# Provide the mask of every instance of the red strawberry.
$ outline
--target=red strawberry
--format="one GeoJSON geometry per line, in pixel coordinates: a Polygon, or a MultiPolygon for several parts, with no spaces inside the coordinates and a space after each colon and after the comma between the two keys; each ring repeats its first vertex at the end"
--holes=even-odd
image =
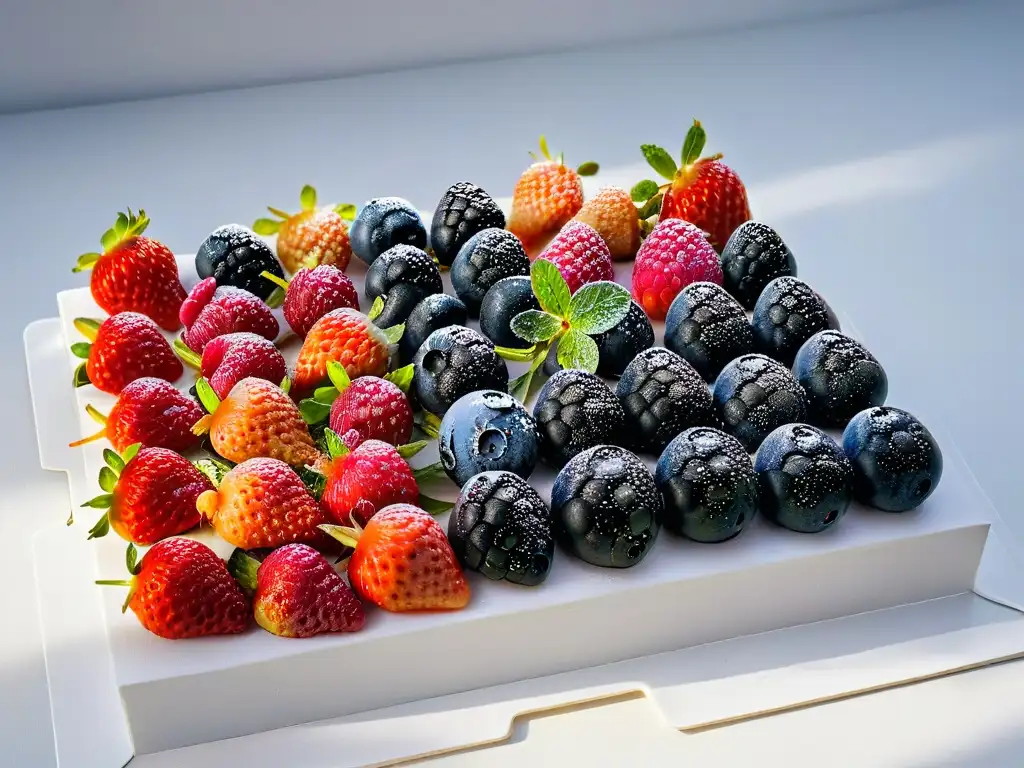
{"type": "Polygon", "coordinates": [[[300,198],[302,209],[299,213],[291,214],[272,207],[267,209],[279,220],[263,218],[256,221],[252,229],[260,235],[277,235],[277,254],[285,268],[293,274],[303,267],[313,267],[320,264],[335,265],[342,270],[346,269],[352,253],[347,224],[355,217],[355,205],[347,204],[318,208],[316,190],[307,184],[301,191],[300,198]]]}
{"type": "Polygon", "coordinates": [[[86,361],[76,368],[73,381],[76,388],[90,383],[102,391],[117,395],[129,384],[142,377],[154,377],[173,382],[180,378],[183,372],[182,364],[155,322],[145,315],[133,312],[121,312],[101,322],[84,318],[75,319],[74,325],[91,343],[79,342],[71,346],[72,353],[86,361]]]}
{"type": "Polygon", "coordinates": [[[550,261],[558,267],[572,294],[584,284],[604,280],[614,280],[614,270],[608,246],[600,234],[590,226],[578,221],[572,221],[565,225],[538,258],[550,261]]]}
{"type": "Polygon", "coordinates": [[[575,220],[589,225],[597,231],[608,246],[611,258],[616,261],[634,259],[641,240],[638,210],[628,191],[614,187],[607,187],[599,191],[595,196],[584,203],[575,220]]]}
{"type": "Polygon", "coordinates": [[[324,264],[311,269],[303,268],[297,271],[291,281],[285,281],[265,271],[263,277],[270,280],[286,291],[283,306],[283,314],[290,327],[299,337],[304,338],[317,320],[334,309],[345,308],[359,309],[359,303],[356,289],[350,278],[335,266],[324,264]]]}
{"type": "Polygon", "coordinates": [[[666,219],[658,222],[641,246],[637,254],[632,279],[632,295],[652,320],[663,320],[672,302],[682,289],[694,282],[712,282],[721,286],[723,276],[717,253],[697,227],[681,219],[666,219]]]}
{"type": "Polygon", "coordinates": [[[350,451],[338,446],[333,446],[331,459],[320,467],[327,479],[321,501],[328,513],[339,523],[364,525],[380,509],[392,504],[417,502],[419,495],[418,485],[412,470],[394,446],[377,440],[366,440],[350,451]]]}
{"type": "Polygon", "coordinates": [[[256,621],[263,629],[277,636],[299,638],[328,633],[359,631],[364,625],[366,617],[363,605],[325,557],[313,548],[303,544],[290,544],[274,551],[260,564],[240,551],[233,555],[229,567],[244,587],[251,587],[254,592],[254,610],[256,621]],[[244,566],[236,564],[244,559],[244,566]]]}
{"type": "Polygon", "coordinates": [[[90,405],[86,409],[90,416],[105,426],[98,433],[71,443],[73,448],[104,437],[111,443],[115,451],[121,452],[137,442],[144,447],[159,447],[182,453],[198,446],[200,438],[192,432],[192,426],[205,415],[202,407],[165,380],[151,377],[145,377],[136,380],[124,387],[109,415],[105,416],[90,405]]]}
{"type": "Polygon", "coordinates": [[[78,258],[75,272],[91,269],[90,289],[95,302],[106,312],[112,315],[123,312],[138,312],[149,317],[165,330],[174,331],[180,327],[178,313],[185,296],[174,255],[165,245],[153,239],[141,236],[150,221],[143,210],[136,217],[129,208],[127,214],[119,213],[116,224],[101,237],[104,253],[86,253],[78,258]]]}
{"type": "Polygon", "coordinates": [[[81,506],[108,510],[90,531],[90,539],[105,536],[111,528],[124,539],[139,544],[147,545],[194,528],[201,521],[195,503],[200,494],[213,488],[209,479],[190,462],[174,452],[163,448],[140,448],[136,443],[119,456],[111,451],[104,451],[105,466],[101,471],[99,481],[104,493],[81,506]]]}
{"type": "Polygon", "coordinates": [[[348,575],[353,588],[358,595],[386,610],[395,612],[453,610],[464,608],[470,600],[470,589],[442,527],[428,512],[409,504],[395,504],[379,511],[362,531],[349,527],[325,526],[326,530],[343,543],[355,548],[348,565],[348,575]]]}
{"type": "Polygon", "coordinates": [[[320,318],[309,331],[299,352],[295,367],[293,386],[296,397],[309,392],[328,379],[327,367],[328,361],[337,361],[343,366],[350,379],[366,376],[382,376],[386,373],[391,355],[395,350],[397,338],[390,338],[387,332],[374,325],[367,316],[353,309],[341,308],[332,311],[320,318]]]}
{"type": "Polygon", "coordinates": [[[217,336],[205,345],[200,363],[200,374],[208,379],[215,393],[222,399],[226,397],[237,382],[248,377],[260,378],[281,386],[287,374],[286,360],[273,342],[262,336],[245,331],[217,336]]]}
{"type": "Polygon", "coordinates": [[[552,160],[545,139],[542,135],[539,146],[544,159],[534,163],[521,175],[514,188],[511,211],[507,228],[521,240],[527,252],[533,255],[543,246],[544,241],[559,230],[578,213],[583,204],[583,190],[580,175],[594,175],[599,170],[596,163],[585,163],[576,169],[566,166],[561,156],[552,160]]]}
{"type": "Polygon", "coordinates": [[[252,617],[249,601],[223,561],[206,545],[192,539],[172,538],[159,542],[147,551],[140,562],[136,563],[137,553],[133,545],[128,546],[127,563],[132,580],[98,581],[101,585],[127,586],[130,590],[122,610],[131,609],[145,629],[165,639],[181,639],[204,636],[242,633],[250,626],[252,617]]]}
{"type": "Polygon", "coordinates": [[[251,332],[273,341],[279,333],[279,325],[269,306],[251,292],[231,286],[217,286],[215,278],[211,277],[198,282],[181,306],[180,319],[185,328],[181,339],[191,351],[202,354],[207,343],[218,336],[238,332],[251,332]]]}

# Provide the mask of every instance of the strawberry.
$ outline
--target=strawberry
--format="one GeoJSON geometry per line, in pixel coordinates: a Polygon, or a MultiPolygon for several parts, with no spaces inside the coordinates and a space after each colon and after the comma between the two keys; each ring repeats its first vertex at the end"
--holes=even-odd
{"type": "Polygon", "coordinates": [[[296,472],[286,463],[273,458],[251,458],[237,465],[224,474],[217,489],[204,491],[196,500],[196,508],[226,542],[242,549],[272,548],[295,542],[320,542],[324,536],[317,526],[327,521],[319,502],[313,497],[296,472]]]}
{"type": "Polygon", "coordinates": [[[700,158],[706,139],[706,133],[699,121],[695,120],[685,139],[679,167],[667,151],[654,145],[642,145],[642,151],[649,164],[669,182],[656,190],[657,185],[650,181],[640,182],[652,194],[661,194],[660,221],[671,219],[683,219],[704,231],[713,247],[720,252],[735,229],[751,217],[746,190],[736,173],[721,161],[721,154],[700,158]]]}
{"type": "Polygon", "coordinates": [[[73,354],[86,360],[75,369],[73,380],[74,387],[79,387],[90,383],[102,391],[117,395],[130,383],[142,377],[156,377],[173,383],[183,375],[183,366],[155,322],[145,315],[133,312],[120,312],[101,322],[85,318],[74,319],[74,325],[91,343],[79,342],[70,346],[73,354]]]}
{"type": "Polygon", "coordinates": [[[304,267],[314,267],[320,264],[336,265],[340,270],[345,270],[349,263],[352,251],[349,239],[348,224],[355,218],[355,205],[345,204],[325,208],[317,206],[317,191],[311,186],[305,185],[300,193],[301,211],[293,215],[272,207],[267,209],[278,219],[261,218],[254,223],[253,230],[260,235],[277,235],[277,255],[288,272],[295,273],[304,267]]]}
{"type": "Polygon", "coordinates": [[[296,405],[280,386],[262,379],[250,377],[238,381],[223,400],[218,397],[207,380],[200,378],[196,385],[199,398],[209,412],[192,429],[197,434],[209,433],[211,443],[217,454],[231,462],[240,463],[252,458],[262,457],[275,458],[293,466],[300,466],[317,461],[319,454],[296,405]]]}
{"type": "Polygon", "coordinates": [[[632,277],[632,295],[652,320],[663,320],[672,302],[682,289],[694,282],[711,282],[721,286],[723,276],[717,253],[705,237],[703,232],[693,225],[680,219],[665,219],[657,223],[638,250],[632,277]]]}
{"type": "Polygon", "coordinates": [[[254,591],[254,610],[256,621],[263,629],[277,636],[299,638],[328,633],[359,631],[364,625],[366,617],[363,605],[325,557],[312,547],[300,543],[287,545],[274,551],[261,564],[238,549],[227,565],[243,587],[254,591]]]}
{"type": "MultiPolygon", "coordinates": [[[[273,342],[262,336],[246,332],[237,332],[215,337],[205,345],[198,365],[201,375],[206,378],[219,398],[224,399],[239,380],[251,377],[266,380],[281,386],[287,374],[286,360],[273,342]]],[[[196,355],[191,352],[190,362],[196,362],[196,355]]]]}
{"type": "Polygon", "coordinates": [[[358,295],[352,280],[334,265],[323,264],[311,269],[303,267],[297,271],[291,281],[286,281],[268,272],[263,272],[263,277],[270,280],[285,291],[283,303],[283,314],[290,327],[301,338],[305,337],[316,321],[332,310],[340,308],[359,309],[358,295]]]}
{"type": "Polygon", "coordinates": [[[538,258],[547,260],[555,264],[573,294],[584,284],[602,280],[614,280],[614,271],[608,246],[597,231],[588,225],[577,221],[572,221],[565,225],[538,258]]]}
{"type": "Polygon", "coordinates": [[[153,239],[141,236],[149,224],[149,219],[141,209],[137,217],[129,208],[127,214],[119,212],[115,225],[101,236],[102,253],[93,252],[80,255],[73,271],[78,272],[91,269],[90,290],[95,301],[107,314],[114,315],[123,312],[136,312],[147,316],[167,331],[176,331],[180,326],[178,313],[185,296],[174,255],[165,245],[153,239]]]}
{"type": "Polygon", "coordinates": [[[413,471],[395,447],[378,440],[365,440],[352,450],[335,442],[329,436],[330,460],[318,466],[326,477],[322,501],[327,512],[339,523],[364,525],[378,510],[391,504],[406,503],[413,504],[418,502],[419,490],[413,471]]]}
{"type": "Polygon", "coordinates": [[[212,483],[196,466],[173,451],[163,448],[142,448],[136,443],[119,455],[109,450],[104,451],[105,466],[100,472],[99,483],[104,493],[86,502],[81,506],[108,510],[89,532],[89,538],[104,537],[112,528],[120,537],[137,544],[147,545],[194,528],[201,521],[195,500],[205,491],[212,489],[212,483]]]}
{"type": "Polygon", "coordinates": [[[199,354],[203,352],[207,343],[218,336],[239,332],[251,332],[273,341],[279,333],[279,325],[269,306],[254,294],[246,290],[230,286],[217,286],[215,278],[209,277],[199,282],[190,292],[181,307],[180,318],[185,328],[181,338],[187,348],[199,354]]]}
{"type": "Polygon", "coordinates": [[[546,139],[542,136],[540,140],[540,148],[543,159],[539,159],[532,153],[535,161],[520,177],[514,188],[511,211],[507,228],[520,239],[529,254],[535,255],[549,237],[559,230],[580,211],[583,201],[583,189],[580,176],[596,175],[599,166],[593,162],[584,163],[577,169],[566,166],[561,155],[553,160],[547,146],[546,139]]]}
{"type": "Polygon", "coordinates": [[[129,545],[126,558],[131,580],[100,580],[97,584],[129,587],[129,593],[122,610],[131,609],[145,629],[165,639],[181,639],[214,635],[239,634],[251,625],[251,609],[249,601],[223,561],[208,546],[192,539],[172,538],[158,543],[147,551],[139,563],[134,545],[129,545]]]}
{"type": "Polygon", "coordinates": [[[185,452],[199,445],[200,439],[190,429],[204,414],[202,407],[165,380],[151,377],[143,377],[132,382],[123,388],[114,406],[106,417],[91,405],[86,406],[87,413],[104,427],[99,432],[71,443],[70,447],[76,447],[105,437],[117,452],[125,451],[132,444],[139,443],[144,447],[159,447],[178,452],[185,452]]]}
{"type": "Polygon", "coordinates": [[[396,343],[404,327],[400,326],[384,331],[373,324],[367,316],[351,308],[342,308],[331,311],[318,320],[309,331],[299,352],[295,367],[293,386],[296,396],[307,393],[328,379],[327,366],[328,361],[337,361],[343,366],[350,379],[366,376],[383,376],[387,370],[390,357],[396,349],[396,343]]]}
{"type": "Polygon", "coordinates": [[[627,190],[614,187],[608,187],[601,190],[592,198],[584,203],[574,220],[587,224],[594,228],[606,243],[612,259],[617,261],[633,259],[641,242],[640,222],[637,208],[627,190]]]}
{"type": "Polygon", "coordinates": [[[357,595],[386,610],[395,612],[453,610],[464,608],[470,600],[470,589],[442,527],[428,512],[409,504],[395,504],[380,510],[361,531],[354,527],[324,526],[325,530],[344,544],[354,548],[348,567],[349,579],[357,595]]]}

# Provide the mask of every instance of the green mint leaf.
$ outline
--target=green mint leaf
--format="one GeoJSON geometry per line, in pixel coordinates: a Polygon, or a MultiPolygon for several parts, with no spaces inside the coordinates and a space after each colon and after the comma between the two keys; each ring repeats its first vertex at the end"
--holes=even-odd
{"type": "Polygon", "coordinates": [[[637,183],[630,191],[630,195],[633,201],[637,203],[645,203],[658,193],[659,185],[654,180],[646,179],[637,183]]]}
{"type": "Polygon", "coordinates": [[[454,507],[454,503],[444,500],[435,499],[420,493],[418,501],[418,506],[425,511],[434,516],[442,514],[450,510],[454,507]]]}
{"type": "Polygon", "coordinates": [[[677,166],[675,162],[668,152],[662,148],[651,144],[645,144],[641,146],[641,150],[649,165],[660,175],[667,179],[672,180],[677,170],[677,166]]]}
{"type": "Polygon", "coordinates": [[[685,138],[681,155],[681,159],[682,165],[689,165],[699,159],[704,147],[706,140],[706,133],[699,121],[695,119],[685,138]]]}
{"type": "Polygon", "coordinates": [[[600,167],[598,163],[591,161],[587,161],[578,166],[577,171],[578,175],[584,177],[591,177],[596,175],[599,171],[600,167]]]}
{"type": "Polygon", "coordinates": [[[641,219],[647,219],[659,213],[661,209],[663,198],[663,194],[657,194],[646,202],[638,211],[638,217],[641,219]]]}
{"type": "Polygon", "coordinates": [[[83,359],[88,359],[91,347],[91,343],[85,342],[77,342],[72,344],[70,348],[72,353],[77,357],[83,359]]]}
{"type": "Polygon", "coordinates": [[[347,389],[351,384],[351,380],[345,368],[337,361],[333,360],[328,362],[326,366],[328,377],[339,393],[347,389]]]}
{"type": "Polygon", "coordinates": [[[385,379],[395,384],[404,393],[408,394],[415,372],[415,367],[412,363],[385,375],[385,379]]]}
{"type": "Polygon", "coordinates": [[[264,236],[269,236],[277,234],[280,228],[282,222],[273,219],[265,218],[259,218],[254,223],[252,228],[255,233],[264,236]]]}
{"type": "Polygon", "coordinates": [[[518,336],[531,344],[535,344],[550,340],[562,330],[562,322],[560,318],[546,312],[531,309],[520,313],[513,317],[510,326],[512,331],[518,336]]]}
{"type": "Polygon", "coordinates": [[[112,493],[117,482],[117,476],[111,468],[105,466],[100,470],[99,477],[99,484],[102,490],[108,493],[112,493]]]}
{"type": "Polygon", "coordinates": [[[119,475],[122,470],[124,469],[125,463],[119,455],[114,451],[108,448],[104,448],[102,455],[105,463],[114,473],[119,475]]]}
{"type": "Polygon", "coordinates": [[[601,334],[616,326],[625,316],[629,310],[631,300],[629,290],[612,281],[599,281],[584,285],[572,296],[569,308],[569,323],[573,329],[589,335],[601,334]]]}
{"type": "Polygon", "coordinates": [[[531,267],[530,277],[533,290],[542,310],[560,318],[564,317],[568,309],[570,294],[568,286],[558,269],[552,262],[545,259],[537,259],[531,267]]]}
{"type": "Polygon", "coordinates": [[[331,406],[317,401],[314,399],[303,399],[299,404],[299,412],[305,422],[310,425],[317,424],[324,421],[329,417],[331,406]]]}
{"type": "Polygon", "coordinates": [[[307,211],[312,210],[316,207],[317,197],[316,189],[309,185],[305,185],[302,189],[300,195],[300,200],[302,208],[307,211]]]}
{"type": "Polygon", "coordinates": [[[353,221],[356,217],[357,213],[357,209],[356,205],[349,203],[339,204],[334,207],[334,211],[343,219],[347,221],[353,221]]]}
{"type": "Polygon", "coordinates": [[[599,359],[599,352],[596,342],[589,336],[575,329],[571,329],[560,339],[557,351],[557,359],[562,368],[583,370],[592,373],[596,372],[599,359]]]}

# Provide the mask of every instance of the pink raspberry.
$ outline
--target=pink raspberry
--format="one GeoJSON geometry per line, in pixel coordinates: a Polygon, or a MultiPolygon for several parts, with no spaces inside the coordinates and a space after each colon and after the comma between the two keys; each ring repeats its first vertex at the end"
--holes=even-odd
{"type": "Polygon", "coordinates": [[[614,280],[614,271],[610,252],[606,243],[597,231],[587,224],[577,221],[569,221],[538,257],[552,262],[559,269],[572,294],[584,284],[604,280],[614,280]]]}
{"type": "Polygon", "coordinates": [[[283,307],[284,317],[294,332],[303,339],[316,321],[334,309],[343,308],[359,309],[359,303],[356,289],[350,278],[336,266],[324,264],[311,269],[302,267],[294,276],[289,284],[283,307]]]}
{"type": "Polygon", "coordinates": [[[255,333],[272,341],[279,333],[279,325],[268,305],[249,291],[229,286],[217,286],[213,277],[201,281],[192,290],[182,305],[179,318],[185,327],[182,338],[187,347],[198,353],[202,353],[207,343],[218,336],[238,332],[248,332],[255,333]]]}
{"type": "Polygon", "coordinates": [[[407,444],[411,436],[413,424],[413,412],[408,399],[404,392],[393,382],[373,376],[356,378],[335,400],[331,408],[329,420],[330,428],[340,436],[349,448],[355,448],[349,443],[353,436],[346,434],[352,431],[358,432],[358,443],[367,440],[378,440],[396,446],[407,444]]]}
{"type": "Polygon", "coordinates": [[[257,334],[248,332],[237,332],[218,336],[210,340],[202,351],[201,374],[207,379],[218,396],[223,400],[239,380],[249,377],[259,378],[280,385],[287,374],[286,361],[273,342],[257,334]]]}
{"type": "Polygon", "coordinates": [[[711,282],[721,286],[723,275],[718,255],[701,230],[682,219],[666,219],[658,222],[639,248],[635,261],[632,279],[632,296],[652,320],[664,320],[672,302],[682,289],[695,282],[711,282]]]}

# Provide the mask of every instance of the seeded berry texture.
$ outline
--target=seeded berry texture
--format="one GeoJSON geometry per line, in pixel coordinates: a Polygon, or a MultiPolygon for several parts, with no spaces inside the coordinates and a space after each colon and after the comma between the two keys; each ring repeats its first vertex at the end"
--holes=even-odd
{"type": "Polygon", "coordinates": [[[769,283],[756,302],[751,322],[756,350],[777,360],[788,366],[792,364],[795,354],[803,343],[818,331],[829,329],[839,329],[839,323],[824,299],[804,282],[794,277],[780,277],[769,283]]]}
{"type": "Polygon", "coordinates": [[[855,414],[864,409],[884,404],[887,393],[887,377],[880,364],[863,345],[838,331],[827,330],[818,332],[802,345],[796,356],[793,368],[795,376],[808,395],[809,419],[820,427],[844,427],[855,414]]]}
{"type": "Polygon", "coordinates": [[[249,292],[233,286],[218,286],[213,277],[202,280],[194,286],[181,306],[180,319],[183,325],[182,340],[189,349],[201,354],[208,343],[219,336],[235,333],[254,333],[272,341],[276,338],[280,330],[278,321],[267,304],[249,292]]]}
{"type": "Polygon", "coordinates": [[[554,555],[554,544],[550,511],[535,490],[522,478],[510,472],[493,471],[475,475],[464,486],[449,519],[448,538],[459,562],[467,569],[477,571],[489,579],[504,580],[526,586],[537,586],[547,577],[554,555]]]}
{"type": "Polygon", "coordinates": [[[623,441],[626,434],[626,419],[620,403],[605,383],[595,375],[579,370],[564,370],[556,373],[546,382],[538,395],[533,411],[541,437],[541,458],[548,464],[556,468],[561,467],[579,452],[601,444],[612,444],[623,441]]]}
{"type": "Polygon", "coordinates": [[[502,229],[490,228],[477,233],[463,245],[452,265],[450,274],[453,288],[475,318],[479,313],[481,303],[489,288],[503,278],[529,274],[530,261],[519,239],[512,233],[502,229]]]}
{"type": "Polygon", "coordinates": [[[850,462],[836,443],[821,430],[807,424],[787,424],[775,430],[764,440],[756,454],[754,467],[759,479],[761,511],[773,522],[796,532],[815,533],[835,525],[845,514],[853,498],[853,470],[850,462]]]}
{"type": "Polygon", "coordinates": [[[665,334],[665,346],[689,362],[706,381],[712,382],[727,363],[738,357],[753,351],[753,335],[744,310],[724,289],[714,283],[698,282],[685,287],[673,302],[666,317],[665,334]]]}
{"type": "Polygon", "coordinates": [[[843,434],[843,450],[852,463],[854,472],[854,491],[857,499],[876,508],[891,512],[903,512],[916,508],[933,493],[942,476],[943,460],[939,446],[929,431],[916,417],[900,409],[883,406],[864,410],[853,417],[843,434]]]}
{"type": "Polygon", "coordinates": [[[448,266],[452,264],[462,246],[476,233],[489,228],[504,229],[506,223],[504,213],[487,192],[478,186],[468,182],[458,182],[450,187],[444,194],[436,207],[430,231],[430,244],[440,264],[448,266]]]}
{"type": "Polygon", "coordinates": [[[564,226],[538,257],[553,262],[569,287],[570,293],[574,293],[585,284],[603,280],[614,280],[614,270],[608,246],[598,233],[589,225],[576,221],[572,221],[564,226]]]}
{"type": "Polygon", "coordinates": [[[349,232],[352,251],[367,264],[371,264],[382,254],[396,245],[403,244],[421,248],[426,248],[426,230],[418,211],[406,200],[395,197],[385,197],[371,200],[360,210],[349,232]]]}
{"type": "Polygon", "coordinates": [[[678,434],[689,427],[710,425],[716,422],[712,396],[705,382],[689,363],[674,353],[662,347],[655,347],[638,354],[624,372],[618,383],[616,393],[621,403],[628,422],[635,425],[636,449],[657,454],[678,434]]]}
{"type": "Polygon", "coordinates": [[[774,229],[760,222],[747,221],[733,232],[721,254],[724,287],[745,309],[752,310],[765,286],[776,277],[797,275],[797,266],[791,251],[774,229]]]}
{"type": "Polygon", "coordinates": [[[652,319],[659,320],[664,319],[672,302],[683,288],[695,282],[710,282],[722,284],[722,272],[717,253],[698,228],[680,219],[663,219],[654,228],[638,249],[632,279],[632,295],[652,319]]]}
{"type": "MultiPolygon", "coordinates": [[[[652,347],[655,341],[655,333],[649,319],[638,304],[632,302],[625,318],[610,330],[592,337],[598,346],[599,358],[597,372],[601,377],[618,378],[638,354],[652,347]]],[[[549,376],[562,368],[557,360],[557,345],[552,344],[544,364],[544,370],[549,376]]]]}
{"type": "Polygon", "coordinates": [[[516,276],[502,279],[489,289],[485,295],[480,309],[480,329],[495,345],[516,348],[528,348],[531,344],[514,333],[510,327],[511,321],[516,315],[531,309],[540,311],[540,305],[534,294],[530,278],[526,276],[516,276]]]}
{"type": "Polygon", "coordinates": [[[479,390],[488,389],[508,391],[508,371],[505,361],[497,355],[493,343],[477,332],[467,327],[450,326],[433,332],[421,346],[415,357],[414,387],[419,401],[428,412],[441,416],[463,395],[479,390]]]}
{"type": "Polygon", "coordinates": [[[575,456],[559,473],[552,489],[552,515],[556,541],[564,548],[584,561],[598,566],[623,568],[636,565],[647,555],[657,538],[662,501],[651,474],[641,460],[627,450],[615,446],[599,445],[575,456]]]}
{"type": "Polygon", "coordinates": [[[740,533],[756,515],[758,507],[758,481],[750,457],[741,443],[730,435],[710,427],[694,427],[684,431],[669,443],[659,460],[654,478],[665,502],[661,522],[667,530],[700,542],[708,543],[725,541],[740,533]]]}
{"type": "Polygon", "coordinates": [[[423,298],[411,312],[405,322],[405,329],[399,342],[400,357],[403,364],[410,363],[427,337],[436,330],[453,325],[462,326],[466,324],[468,317],[466,306],[457,297],[442,293],[436,293],[423,298]]]}
{"type": "Polygon", "coordinates": [[[490,390],[484,390],[463,395],[446,413],[440,425],[438,442],[440,459],[445,472],[457,485],[462,486],[474,475],[483,472],[505,470],[524,478],[529,478],[537,461],[538,439],[536,422],[519,401],[507,393],[490,390]]]}
{"type": "Polygon", "coordinates": [[[231,286],[245,290],[265,300],[275,288],[273,283],[260,275],[264,270],[284,279],[284,270],[271,248],[251,230],[238,224],[228,224],[217,229],[200,245],[195,258],[196,269],[200,279],[214,277],[218,286],[231,286]]]}
{"type": "Polygon", "coordinates": [[[715,408],[724,425],[725,431],[738,438],[748,451],[754,451],[771,431],[784,424],[804,421],[806,416],[806,394],[789,370],[774,360],[762,355],[750,354],[738,358],[725,367],[716,380],[713,392],[715,408]]]}
{"type": "Polygon", "coordinates": [[[404,322],[415,307],[426,296],[444,292],[440,274],[432,259],[421,249],[407,245],[398,245],[385,252],[370,266],[365,278],[364,292],[367,299],[371,302],[380,296],[384,302],[384,308],[375,321],[378,327],[385,328],[404,322]]]}

